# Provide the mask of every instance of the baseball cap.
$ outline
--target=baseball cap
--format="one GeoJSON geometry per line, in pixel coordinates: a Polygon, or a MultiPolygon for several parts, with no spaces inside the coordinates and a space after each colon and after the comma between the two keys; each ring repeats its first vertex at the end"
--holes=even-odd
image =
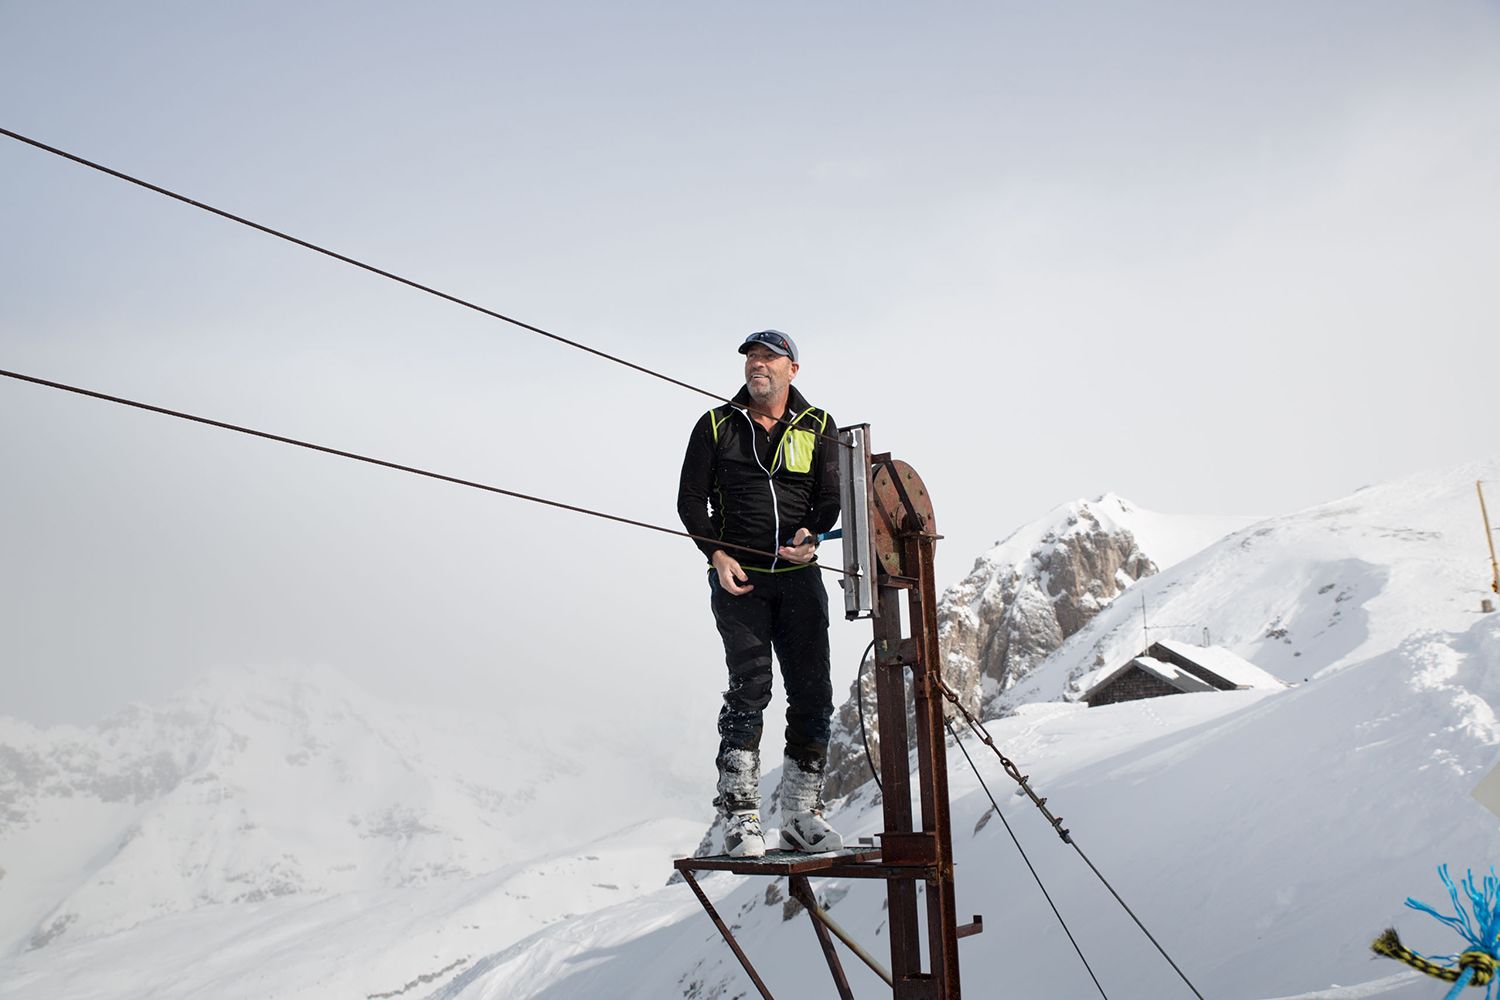
{"type": "Polygon", "coordinates": [[[777,353],[789,357],[792,362],[798,363],[798,352],[795,344],[789,336],[779,330],[769,329],[750,334],[739,348],[739,353],[746,354],[752,345],[759,344],[765,346],[777,353]]]}

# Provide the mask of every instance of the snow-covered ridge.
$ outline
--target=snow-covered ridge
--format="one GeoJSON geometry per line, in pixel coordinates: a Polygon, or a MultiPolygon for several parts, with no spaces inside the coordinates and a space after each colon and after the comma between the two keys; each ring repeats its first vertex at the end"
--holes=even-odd
{"type": "MultiPolygon", "coordinates": [[[[1409,894],[1442,904],[1437,864],[1482,870],[1500,854],[1500,824],[1468,792],[1500,757],[1500,616],[1478,613],[1488,580],[1472,483],[1500,476],[1500,463],[1487,461],[1366,489],[1345,500],[1245,527],[1158,575],[1137,582],[1157,623],[1207,620],[1215,640],[1294,686],[1162,697],[1092,709],[1062,699],[1099,669],[1143,648],[1139,604],[1115,601],[1012,691],[1016,707],[987,727],[1063,817],[1074,836],[1206,994],[1237,998],[1362,996],[1409,1000],[1432,995],[1434,984],[1371,957],[1368,942],[1387,925],[1424,953],[1455,952],[1458,938],[1401,905],[1409,894]]],[[[729,996],[751,990],[748,981],[684,889],[540,932],[522,945],[476,963],[474,974],[434,994],[444,1000],[506,998],[729,996]]],[[[984,912],[986,935],[960,945],[966,994],[1090,996],[1092,987],[960,755],[952,755],[949,768],[961,913],[984,912]]],[[[991,790],[1112,998],[1151,1000],[1185,990],[1076,857],[1009,787],[982,745],[970,745],[991,790]]],[[[827,971],[805,918],[787,921],[774,881],[715,877],[708,888],[776,996],[807,1000],[828,995],[827,971]]],[[[878,952],[886,946],[879,886],[820,879],[815,885],[841,925],[878,952]]],[[[868,787],[851,794],[831,818],[848,837],[879,831],[879,805],[868,787]]],[[[884,989],[857,963],[845,963],[856,995],[884,989]]]]}
{"type": "Polygon", "coordinates": [[[283,897],[315,898],[463,880],[589,836],[573,832],[570,817],[630,814],[608,785],[629,763],[591,759],[583,750],[550,745],[512,727],[497,733],[482,719],[411,718],[369,696],[345,678],[329,670],[264,670],[210,675],[199,686],[157,707],[132,706],[95,727],[43,729],[0,719],[0,906],[0,955],[128,929],[145,920],[216,904],[251,904],[283,897]],[[568,789],[594,779],[605,785],[591,800],[580,799],[568,789]],[[541,815],[558,816],[557,830],[538,826],[541,815]]]}
{"type": "Polygon", "coordinates": [[[1206,629],[1213,645],[1226,648],[1291,684],[1397,647],[1411,635],[1433,628],[1459,633],[1472,623],[1489,576],[1473,482],[1500,473],[1500,462],[1476,462],[1454,469],[1421,473],[1395,482],[1365,488],[1347,498],[1250,524],[1134,587],[1130,599],[1104,609],[1008,696],[1016,703],[1075,696],[1155,640],[1167,638],[1198,642],[1206,629]]]}
{"type": "MultiPolygon", "coordinates": [[[[1113,493],[1065,503],[1018,529],[981,555],[968,575],[943,593],[938,606],[939,638],[945,678],[973,712],[992,717],[1015,703],[1006,693],[1137,580],[1153,574],[1253,520],[1249,517],[1172,515],[1147,511],[1113,493]]],[[[869,778],[854,690],[837,712],[831,744],[828,795],[839,798],[869,778]]],[[[867,677],[863,692],[867,717],[874,711],[872,680],[867,677]]]]}
{"type": "MultiPolygon", "coordinates": [[[[1387,925],[1424,953],[1454,952],[1456,937],[1401,906],[1407,895],[1442,903],[1435,866],[1482,869],[1500,855],[1500,822],[1468,795],[1500,755],[1500,616],[1478,612],[1489,581],[1472,481],[1500,478],[1500,460],[1411,477],[1297,513],[1244,526],[1154,575],[1143,575],[1006,693],[1009,711],[986,724],[1100,868],[1207,995],[1243,1000],[1295,997],[1429,998],[1434,985],[1370,957],[1368,941],[1387,925]],[[1141,595],[1151,624],[1209,627],[1214,641],[1292,686],[1170,696],[1091,709],[1071,699],[1098,672],[1142,650],[1141,595]]],[[[663,886],[671,852],[688,850],[702,827],[692,822],[639,828],[591,848],[549,852],[532,863],[320,895],[304,892],[137,915],[139,924],[105,935],[77,921],[42,947],[0,958],[0,1000],[110,996],[115,1000],[356,996],[463,1000],[725,998],[754,991],[685,885],[663,886]]],[[[984,913],[986,933],[960,944],[966,995],[1085,996],[1095,992],[962,755],[951,755],[949,769],[961,914],[984,913]]],[[[967,744],[1011,826],[1114,1000],[1156,1000],[1185,990],[1072,852],[1010,786],[984,747],[967,744]]],[[[314,773],[363,746],[375,761],[404,761],[418,787],[445,787],[446,750],[352,699],[334,706],[306,694],[216,716],[214,725],[248,737],[277,776],[314,773]],[[287,761],[307,748],[288,703],[324,745],[298,766],[287,761]],[[361,717],[381,737],[338,744],[361,717]]],[[[779,998],[810,1000],[830,995],[826,964],[811,932],[775,880],[714,875],[703,884],[779,998]]],[[[36,889],[17,836],[92,828],[90,817],[135,826],[165,799],[78,794],[24,798],[28,824],[12,823],[0,840],[0,906],[19,878],[36,889]],[[40,808],[93,810],[70,825],[37,816],[40,808]]],[[[887,947],[880,885],[819,878],[813,885],[838,922],[879,955],[887,947]]],[[[183,774],[167,798],[192,790],[194,774],[234,775],[235,739],[220,736],[168,757],[183,774]]],[[[115,763],[131,732],[205,732],[195,710],[171,722],[149,710],[110,739],[82,730],[69,735],[115,763]]],[[[871,785],[853,789],[829,818],[850,838],[878,832],[882,816],[871,785]]],[[[203,784],[231,794],[216,837],[197,837],[229,854],[247,833],[238,823],[254,788],[226,780],[203,784]]],[[[562,760],[557,784],[607,794],[606,762],[562,760]]],[[[38,753],[60,734],[6,724],[4,743],[21,756],[38,753]]],[[[301,827],[283,812],[279,846],[309,872],[322,855],[298,846],[301,827]]],[[[889,995],[856,961],[845,962],[856,995],[889,995]]],[[[412,817],[418,827],[449,829],[437,806],[412,817]]],[[[136,839],[175,859],[156,828],[136,839]]],[[[524,798],[507,785],[495,809],[524,798]]],[[[410,845],[438,836],[407,827],[410,845]]],[[[372,839],[388,852],[402,837],[372,839]]]]}
{"type": "Polygon", "coordinates": [[[1162,514],[1145,510],[1110,492],[1097,498],[1070,502],[1016,531],[979,557],[969,575],[945,592],[938,607],[945,673],[958,690],[973,693],[972,705],[989,714],[995,701],[1135,582],[1177,562],[1254,519],[1246,517],[1212,517],[1162,514]]]}
{"type": "Polygon", "coordinates": [[[644,897],[660,886],[663,866],[690,847],[700,823],[684,820],[656,820],[618,831],[590,843],[551,852],[472,877],[397,888],[374,888],[323,896],[289,895],[253,903],[200,905],[187,912],[165,915],[118,933],[91,937],[67,936],[46,947],[0,960],[0,997],[10,1000],[75,997],[109,997],[113,1000],[192,1000],[209,996],[234,1000],[325,1000],[330,997],[417,998],[469,971],[481,957],[546,927],[572,921],[593,910],[644,897]]]}
{"type": "Polygon", "coordinates": [[[1016,529],[976,559],[974,572],[985,566],[999,567],[1023,565],[1048,545],[1080,535],[1100,532],[1131,535],[1139,548],[1161,568],[1170,567],[1213,542],[1257,519],[1249,516],[1171,514],[1147,510],[1113,492],[1107,492],[1090,500],[1076,500],[1061,504],[1037,519],[1016,529]]]}

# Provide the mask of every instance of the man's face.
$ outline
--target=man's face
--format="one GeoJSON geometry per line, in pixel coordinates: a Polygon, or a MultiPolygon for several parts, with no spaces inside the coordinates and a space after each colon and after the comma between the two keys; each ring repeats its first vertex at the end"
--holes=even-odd
{"type": "Polygon", "coordinates": [[[799,367],[790,358],[756,343],[745,354],[745,382],[752,399],[758,402],[772,402],[782,395],[795,377],[799,367]]]}

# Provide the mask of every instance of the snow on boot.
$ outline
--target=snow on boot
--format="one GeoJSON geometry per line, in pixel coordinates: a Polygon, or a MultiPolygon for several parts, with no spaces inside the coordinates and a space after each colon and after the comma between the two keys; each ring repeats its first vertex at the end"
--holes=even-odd
{"type": "Polygon", "coordinates": [[[725,815],[725,854],[730,857],[747,858],[762,857],[767,851],[757,812],[738,812],[725,815]]]}
{"type": "Polygon", "coordinates": [[[760,807],[760,758],[758,750],[749,750],[721,746],[716,762],[718,771],[717,794],[714,804],[720,812],[726,815],[746,812],[758,814],[760,807]]]}
{"type": "Polygon", "coordinates": [[[837,851],[843,848],[842,838],[822,817],[823,760],[816,759],[808,764],[802,764],[789,756],[784,760],[779,799],[781,817],[780,840],[782,849],[811,853],[837,851]]]}

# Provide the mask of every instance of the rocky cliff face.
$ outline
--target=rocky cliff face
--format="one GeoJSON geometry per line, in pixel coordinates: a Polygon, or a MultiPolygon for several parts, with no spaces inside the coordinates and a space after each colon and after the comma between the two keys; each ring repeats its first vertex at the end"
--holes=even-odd
{"type": "MultiPolygon", "coordinates": [[[[1119,497],[1107,496],[1063,505],[1038,521],[1020,529],[979,558],[968,576],[944,593],[938,608],[940,648],[945,680],[960,695],[968,709],[981,717],[993,717],[1004,712],[1004,694],[1135,581],[1159,569],[1141,549],[1128,525],[1135,509],[1119,497]]],[[[875,732],[873,678],[867,668],[862,692],[852,685],[849,700],[837,711],[825,794],[829,799],[844,796],[871,778],[858,723],[861,693],[871,754],[879,754],[875,732]]]]}
{"type": "Polygon", "coordinates": [[[1135,581],[1158,572],[1157,564],[1141,550],[1133,532],[1119,522],[1129,508],[1120,499],[1107,496],[1094,501],[1078,501],[1062,509],[1060,518],[1037,535],[1024,528],[978,560],[970,574],[944,594],[939,606],[939,631],[946,677],[950,684],[970,697],[984,715],[998,714],[1004,694],[1135,581]]]}

